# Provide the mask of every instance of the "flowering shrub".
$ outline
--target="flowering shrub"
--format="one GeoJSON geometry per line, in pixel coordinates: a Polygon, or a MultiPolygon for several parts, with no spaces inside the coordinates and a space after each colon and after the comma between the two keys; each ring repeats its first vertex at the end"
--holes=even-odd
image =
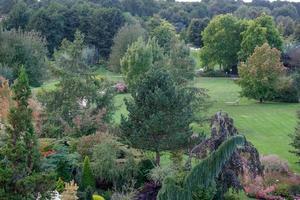
{"type": "Polygon", "coordinates": [[[119,93],[126,93],[127,91],[127,86],[123,83],[117,83],[115,86],[116,91],[119,93]]]}

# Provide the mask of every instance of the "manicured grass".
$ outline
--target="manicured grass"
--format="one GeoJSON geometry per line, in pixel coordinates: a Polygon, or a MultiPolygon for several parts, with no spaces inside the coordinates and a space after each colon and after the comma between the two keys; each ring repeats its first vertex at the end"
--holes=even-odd
{"type": "Polygon", "coordinates": [[[208,92],[213,102],[213,105],[209,112],[212,114],[221,110],[228,113],[234,119],[236,127],[238,128],[240,133],[245,135],[258,149],[261,154],[277,154],[283,159],[288,161],[292,169],[293,169],[300,173],[300,166],[295,163],[297,160],[296,156],[290,153],[291,147],[289,144],[291,141],[288,135],[293,133],[296,125],[296,111],[300,109],[300,104],[276,103],[267,103],[261,104],[253,100],[249,100],[245,98],[240,98],[240,105],[230,105],[225,102],[233,102],[239,98],[239,93],[240,89],[238,85],[236,85],[232,79],[222,78],[197,78],[194,82],[195,86],[205,88],[209,90],[208,92]]]}

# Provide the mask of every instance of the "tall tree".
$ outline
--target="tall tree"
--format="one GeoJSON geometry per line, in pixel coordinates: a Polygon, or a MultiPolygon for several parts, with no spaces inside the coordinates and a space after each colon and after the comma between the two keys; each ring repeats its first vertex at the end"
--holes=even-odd
{"type": "Polygon", "coordinates": [[[255,48],[262,45],[267,42],[270,46],[278,49],[281,50],[282,46],[282,40],[278,30],[277,29],[275,25],[275,23],[272,17],[264,14],[252,21],[250,21],[248,26],[244,32],[241,33],[242,37],[241,48],[238,54],[240,59],[244,61],[253,53],[255,48]]]}
{"type": "Polygon", "coordinates": [[[278,83],[280,78],[284,73],[284,67],[280,60],[282,54],[276,49],[271,47],[266,43],[260,47],[256,47],[253,54],[249,57],[245,63],[241,63],[239,67],[239,71],[240,79],[238,83],[242,88],[241,95],[249,98],[258,99],[261,103],[265,100],[271,100],[275,98],[278,83]]]}
{"type": "Polygon", "coordinates": [[[6,127],[6,131],[7,135],[5,143],[6,145],[1,149],[0,159],[1,157],[0,166],[0,184],[1,186],[0,195],[5,198],[12,199],[36,198],[39,192],[43,195],[45,191],[49,191],[52,187],[44,188],[47,183],[49,176],[39,173],[40,161],[40,155],[38,149],[37,137],[35,133],[32,121],[32,111],[28,106],[28,101],[31,94],[27,76],[24,68],[21,66],[18,78],[13,86],[13,99],[15,102],[15,106],[11,108],[8,117],[8,124],[6,127]]]}
{"type": "Polygon", "coordinates": [[[130,46],[121,61],[121,68],[122,72],[125,76],[125,80],[128,85],[132,89],[139,83],[141,78],[150,68],[154,66],[154,64],[162,60],[163,56],[162,50],[154,39],[150,39],[146,42],[142,39],[144,38],[140,38],[130,46]]]}
{"type": "Polygon", "coordinates": [[[209,18],[203,18],[201,19],[192,19],[188,27],[187,31],[187,35],[189,42],[191,42],[194,46],[199,47],[201,47],[203,45],[201,32],[205,29],[209,22],[209,18]]]}
{"type": "Polygon", "coordinates": [[[219,64],[224,70],[229,71],[232,67],[237,65],[238,60],[237,53],[240,49],[241,38],[240,34],[242,30],[242,27],[240,23],[237,18],[230,14],[225,15],[220,15],[213,18],[205,29],[202,33],[202,39],[204,44],[201,55],[202,59],[207,62],[204,64],[212,66],[215,64],[219,64]]]}
{"type": "Polygon", "coordinates": [[[136,89],[132,93],[133,100],[125,102],[129,113],[128,118],[122,117],[121,124],[122,136],[130,141],[131,145],[136,148],[152,151],[156,153],[156,164],[160,165],[160,152],[164,151],[180,149],[187,145],[187,144],[192,132],[189,126],[193,119],[193,115],[192,102],[195,96],[186,89],[178,89],[170,76],[166,71],[158,69],[151,69],[145,76],[143,80],[139,83],[136,89]]]}
{"type": "Polygon", "coordinates": [[[160,47],[164,49],[166,52],[170,51],[171,47],[172,41],[177,39],[175,28],[174,26],[167,21],[159,18],[157,20],[155,17],[151,19],[149,23],[149,36],[157,41],[160,47]]]}
{"type": "Polygon", "coordinates": [[[138,24],[129,25],[127,24],[120,29],[116,35],[114,39],[114,44],[113,44],[109,60],[109,64],[111,69],[116,72],[121,72],[121,69],[120,62],[122,58],[126,52],[129,46],[134,42],[140,37],[144,38],[145,34],[145,30],[141,27],[141,25],[137,23],[138,24]]]}

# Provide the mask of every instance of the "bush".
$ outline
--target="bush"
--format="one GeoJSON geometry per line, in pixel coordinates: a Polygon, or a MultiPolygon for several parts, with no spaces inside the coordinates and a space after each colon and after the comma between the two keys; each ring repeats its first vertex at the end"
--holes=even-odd
{"type": "Polygon", "coordinates": [[[121,144],[114,140],[110,140],[102,143],[95,146],[93,150],[92,163],[92,168],[95,176],[100,182],[111,183],[117,188],[133,180],[137,173],[137,169],[133,154],[133,152],[125,147],[121,144]]]}
{"type": "Polygon", "coordinates": [[[299,195],[300,193],[300,185],[298,184],[296,185],[290,185],[288,189],[289,189],[289,193],[293,195],[299,195]]]}
{"type": "Polygon", "coordinates": [[[275,195],[287,198],[287,200],[293,200],[293,199],[289,192],[289,186],[286,184],[281,184],[277,186],[274,192],[275,195]]]}
{"type": "Polygon", "coordinates": [[[176,172],[172,167],[168,166],[157,166],[151,170],[148,176],[149,176],[149,178],[155,182],[160,183],[162,184],[164,180],[166,177],[175,175],[175,171],[176,172]]]}
{"type": "Polygon", "coordinates": [[[264,167],[264,172],[267,173],[277,173],[288,174],[290,172],[287,161],[284,161],[280,159],[277,155],[269,155],[265,156],[262,156],[261,158],[261,162],[264,167]]]}
{"type": "Polygon", "coordinates": [[[9,76],[7,78],[11,80],[12,77],[14,79],[18,76],[19,68],[22,64],[24,66],[28,75],[30,86],[39,86],[41,85],[46,73],[46,59],[47,53],[46,42],[43,38],[39,33],[33,31],[29,32],[24,32],[20,30],[16,31],[17,30],[4,31],[0,30],[0,63],[6,68],[2,68],[1,73],[5,70],[5,76],[9,76]],[[11,70],[6,70],[8,66],[11,70]]]}
{"type": "Polygon", "coordinates": [[[99,195],[93,195],[93,200],[105,200],[104,197],[103,197],[99,195]]]}
{"type": "Polygon", "coordinates": [[[226,77],[230,76],[223,71],[219,70],[206,70],[208,71],[201,72],[196,75],[198,75],[204,77],[226,77]]]}
{"type": "Polygon", "coordinates": [[[295,81],[290,77],[282,77],[279,81],[277,85],[277,91],[275,96],[275,100],[283,102],[296,103],[300,102],[299,101],[299,98],[297,86],[295,81]]]}
{"type": "Polygon", "coordinates": [[[138,164],[138,168],[137,185],[139,186],[143,185],[146,181],[150,181],[148,179],[148,175],[150,172],[155,166],[153,161],[148,159],[147,159],[140,161],[140,163],[138,164]]]}

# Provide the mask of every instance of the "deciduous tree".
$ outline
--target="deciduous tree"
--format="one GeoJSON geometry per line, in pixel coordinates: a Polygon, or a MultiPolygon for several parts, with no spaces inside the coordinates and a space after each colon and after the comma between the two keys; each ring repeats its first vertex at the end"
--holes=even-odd
{"type": "Polygon", "coordinates": [[[279,78],[284,75],[285,70],[283,65],[280,60],[281,54],[279,50],[272,48],[266,43],[260,47],[256,47],[253,54],[249,57],[245,63],[241,63],[239,67],[239,71],[240,77],[239,84],[242,88],[241,95],[249,98],[258,99],[261,103],[266,100],[272,100],[276,96],[277,84],[279,82],[279,78]]]}

